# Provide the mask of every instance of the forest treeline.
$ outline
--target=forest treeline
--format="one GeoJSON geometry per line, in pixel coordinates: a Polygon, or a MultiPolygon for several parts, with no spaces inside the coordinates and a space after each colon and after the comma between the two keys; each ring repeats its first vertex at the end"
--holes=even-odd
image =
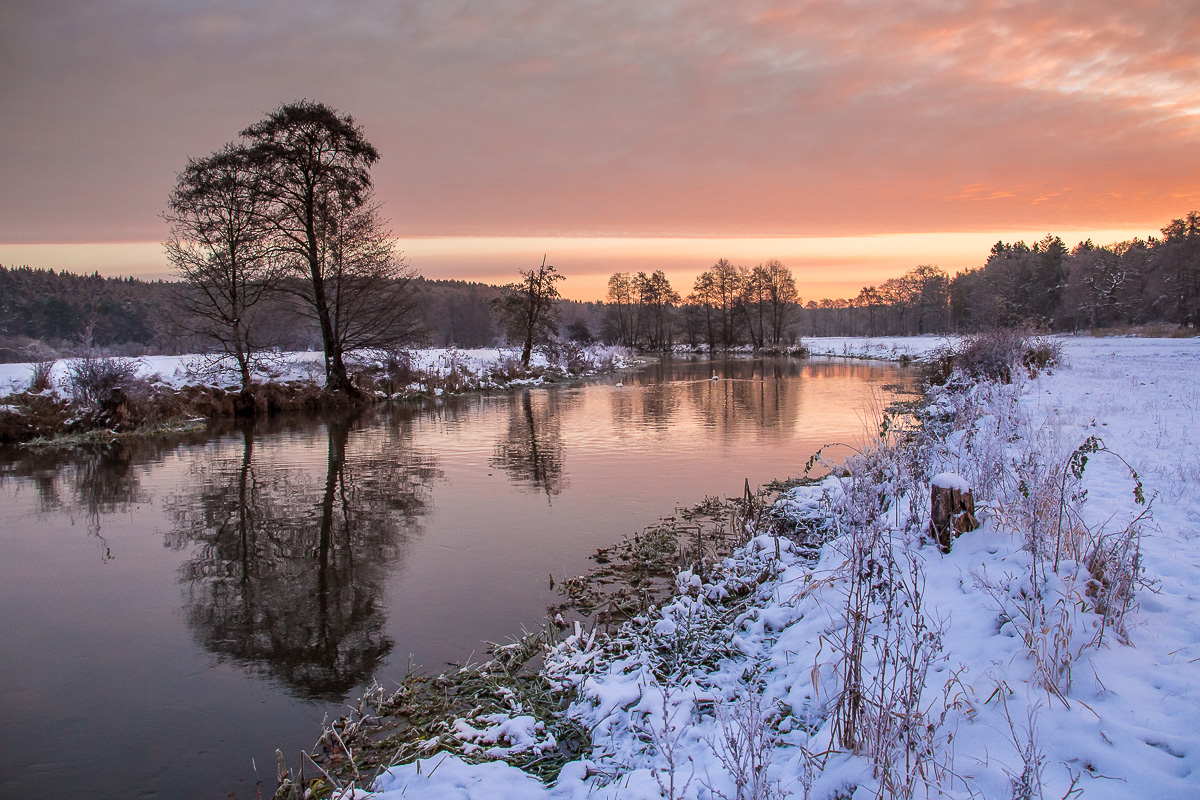
{"type": "MultiPolygon", "coordinates": [[[[100,350],[112,355],[181,354],[203,350],[203,338],[176,324],[179,296],[184,287],[176,281],[105,277],[96,273],[81,275],[66,271],[0,265],[0,362],[29,361],[100,350]]],[[[430,280],[418,277],[412,281],[428,345],[437,346],[483,347],[498,344],[504,336],[492,305],[501,294],[500,286],[454,280],[430,280]]],[[[314,321],[295,316],[289,303],[283,302],[265,312],[281,348],[292,350],[320,350],[320,334],[314,321]]],[[[601,330],[605,304],[559,300],[566,321],[562,333],[565,339],[572,330],[601,330]]]]}
{"type": "MultiPolygon", "coordinates": [[[[1162,236],[1098,246],[1088,240],[1071,248],[1058,236],[1049,235],[1036,242],[996,243],[981,266],[951,276],[935,266],[921,265],[846,299],[803,300],[788,269],[777,261],[749,268],[720,259],[690,287],[671,287],[663,273],[613,274],[605,302],[560,301],[560,337],[576,341],[602,341],[652,349],[681,344],[699,347],[785,344],[806,336],[853,335],[871,336],[958,332],[1017,325],[1060,331],[1157,324],[1194,328],[1200,319],[1200,213],[1192,212],[1162,227],[1162,236]]],[[[22,361],[83,352],[94,347],[120,355],[192,352],[201,342],[174,324],[181,284],[0,265],[0,361],[22,361]]],[[[493,308],[501,288],[480,283],[416,278],[412,281],[427,342],[434,346],[482,347],[498,344],[504,337],[493,308]]],[[[280,345],[290,349],[320,349],[320,331],[282,306],[269,314],[280,345]]]]}

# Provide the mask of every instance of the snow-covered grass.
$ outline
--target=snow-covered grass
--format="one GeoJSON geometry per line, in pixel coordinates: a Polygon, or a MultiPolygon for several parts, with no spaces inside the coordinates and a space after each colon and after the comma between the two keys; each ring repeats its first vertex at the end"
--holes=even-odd
{"type": "Polygon", "coordinates": [[[924,358],[959,341],[959,337],[951,335],[926,335],[907,337],[813,337],[803,339],[811,355],[836,357],[869,358],[895,361],[924,358]]]}
{"type": "MultiPolygon", "coordinates": [[[[1200,387],[1200,340],[1066,339],[1064,366],[1006,385],[955,382],[932,394],[922,429],[910,435],[895,426],[821,483],[787,491],[774,510],[798,531],[825,542],[815,558],[788,539],[762,533],[707,575],[680,574],[675,599],[608,638],[579,629],[546,655],[544,676],[574,697],[566,717],[590,731],[591,752],[566,764],[551,787],[500,760],[474,764],[491,750],[502,760],[518,749],[553,752],[554,727],[523,712],[463,720],[461,729],[480,749],[463,755],[442,753],[388,770],[373,785],[376,798],[813,798],[942,796],[960,798],[1187,798],[1200,796],[1200,387]],[[951,472],[973,486],[982,527],[962,535],[944,556],[927,534],[930,480],[951,472]]],[[[946,344],[930,338],[924,353],[946,344]]]]}

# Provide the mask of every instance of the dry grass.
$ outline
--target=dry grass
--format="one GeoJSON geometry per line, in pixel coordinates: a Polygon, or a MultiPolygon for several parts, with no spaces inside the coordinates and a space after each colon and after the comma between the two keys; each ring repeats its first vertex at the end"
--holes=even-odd
{"type": "Polygon", "coordinates": [[[926,379],[933,385],[944,385],[957,370],[972,381],[991,381],[1003,384],[1012,383],[1018,370],[1032,377],[1062,361],[1062,345],[1055,341],[1020,329],[1000,328],[964,337],[957,345],[934,352],[927,366],[926,379]]]}

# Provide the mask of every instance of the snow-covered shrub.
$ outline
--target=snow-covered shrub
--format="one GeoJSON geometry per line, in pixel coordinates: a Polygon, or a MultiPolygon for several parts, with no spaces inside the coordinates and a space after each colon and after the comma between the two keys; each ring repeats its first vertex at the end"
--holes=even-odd
{"type": "Polygon", "coordinates": [[[1023,374],[1033,377],[1043,370],[1058,363],[1061,359],[1062,348],[1060,344],[1044,337],[1037,337],[1022,329],[998,328],[964,337],[958,344],[935,353],[930,365],[928,377],[931,384],[945,383],[957,370],[975,381],[992,381],[1004,384],[1012,383],[1016,376],[1023,374]]]}
{"type": "Polygon", "coordinates": [[[1079,610],[1073,599],[1071,583],[1043,574],[1039,579],[1035,572],[1008,572],[994,579],[985,569],[973,573],[973,585],[987,594],[999,616],[1001,635],[1017,636],[1033,664],[1034,684],[1063,700],[1070,688],[1075,660],[1087,643],[1075,637],[1079,610]]]}
{"type": "MultiPolygon", "coordinates": [[[[1039,742],[1037,727],[1038,704],[1031,705],[1028,710],[1028,717],[1023,731],[1019,730],[1008,708],[1006,695],[1002,691],[999,695],[1011,736],[1011,740],[1017,750],[1021,760],[1020,771],[1004,770],[1008,776],[1012,800],[1043,800],[1043,775],[1046,759],[1039,742]]],[[[1068,792],[1066,797],[1070,797],[1072,792],[1068,792]]]]}
{"type": "Polygon", "coordinates": [[[705,776],[704,784],[710,794],[723,800],[774,800],[787,796],[778,779],[770,778],[769,770],[777,743],[777,737],[771,725],[771,711],[765,707],[766,701],[756,686],[745,694],[719,706],[717,713],[719,733],[707,739],[707,744],[723,768],[723,773],[734,785],[734,795],[725,794],[711,774],[705,776]]]}
{"type": "Polygon", "coordinates": [[[832,737],[838,746],[870,757],[881,787],[889,787],[890,796],[909,797],[919,785],[934,786],[940,779],[941,745],[939,727],[941,713],[923,700],[930,670],[941,660],[942,632],[940,623],[928,617],[924,604],[924,574],[919,560],[895,533],[877,522],[853,529],[830,545],[845,555],[843,566],[835,576],[842,588],[843,606],[835,631],[826,640],[835,654],[838,689],[832,712],[832,737]]]}
{"type": "Polygon", "coordinates": [[[685,743],[685,736],[692,723],[691,703],[682,703],[673,700],[670,688],[658,689],[659,699],[658,708],[653,711],[643,711],[634,715],[632,729],[635,735],[651,747],[661,763],[650,770],[664,800],[682,800],[695,776],[695,763],[685,743]]]}
{"type": "MultiPolygon", "coordinates": [[[[800,510],[800,517],[826,517],[812,526],[829,531],[826,549],[838,562],[828,579],[840,601],[831,629],[822,638],[822,645],[831,649],[833,661],[814,665],[815,674],[830,669],[837,683],[828,707],[831,745],[869,758],[882,796],[909,797],[920,787],[937,787],[945,776],[944,708],[925,698],[928,675],[942,660],[942,623],[929,617],[924,604],[925,581],[919,546],[928,522],[926,475],[935,456],[928,431],[920,433],[877,411],[877,436],[826,482],[821,503],[800,510]]],[[[786,502],[797,505],[795,493],[786,502]]]]}
{"type": "Polygon", "coordinates": [[[942,469],[962,476],[971,486],[977,501],[991,501],[1000,497],[1010,467],[1007,450],[1019,433],[1019,394],[1015,387],[988,382],[980,383],[963,380],[952,380],[943,385],[930,387],[927,406],[919,413],[922,429],[923,446],[942,469]]]}
{"type": "Polygon", "coordinates": [[[67,386],[72,396],[76,401],[89,405],[93,405],[109,397],[112,391],[119,388],[127,392],[139,382],[138,376],[139,362],[135,359],[89,355],[72,361],[67,368],[67,386]]]}
{"type": "Polygon", "coordinates": [[[1021,425],[1006,451],[1008,462],[999,496],[990,509],[995,527],[1021,539],[1028,569],[993,579],[984,572],[974,574],[974,584],[990,596],[1004,628],[1008,625],[1021,640],[1033,664],[1035,681],[1065,703],[1071,684],[1074,663],[1086,649],[1102,645],[1106,630],[1113,630],[1125,642],[1124,617],[1132,605],[1140,570],[1140,529],[1151,513],[1137,472],[1093,435],[1065,456],[1062,443],[1054,434],[1021,425]],[[1128,470],[1135,505],[1144,507],[1126,527],[1111,532],[1102,525],[1088,525],[1083,512],[1087,494],[1083,481],[1090,455],[1109,454],[1128,470]]]}

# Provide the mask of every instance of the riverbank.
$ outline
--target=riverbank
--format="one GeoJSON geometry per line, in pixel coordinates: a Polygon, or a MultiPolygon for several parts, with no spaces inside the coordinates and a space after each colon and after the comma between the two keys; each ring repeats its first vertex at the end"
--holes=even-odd
{"type": "MultiPolygon", "coordinates": [[[[546,652],[539,678],[560,703],[550,714],[512,693],[507,710],[468,714],[427,734],[427,756],[389,769],[372,783],[375,797],[547,798],[906,797],[922,792],[949,797],[1192,796],[1200,786],[1200,659],[1195,631],[1200,625],[1200,517],[1194,509],[1200,489],[1200,392],[1195,386],[1200,350],[1197,340],[1062,338],[1063,362],[1034,374],[1014,365],[1010,384],[953,374],[945,387],[934,389],[917,426],[883,425],[875,440],[818,485],[790,488],[759,523],[750,542],[706,574],[682,571],[674,599],[606,636],[579,629],[546,652]],[[944,555],[928,535],[930,481],[947,472],[974,488],[979,529],[963,534],[944,555]],[[516,767],[558,760],[557,779],[548,785],[516,767]]],[[[402,690],[380,701],[404,702],[402,690]]]]}
{"type": "Polygon", "coordinates": [[[321,352],[278,353],[258,363],[251,388],[244,393],[229,362],[201,355],[151,356],[134,359],[102,357],[0,365],[0,443],[72,443],[133,435],[156,435],[195,428],[201,420],[225,417],[272,414],[393,401],[402,402],[539,385],[607,373],[639,363],[632,353],[622,348],[599,346],[566,346],[537,354],[525,368],[514,351],[498,349],[460,350],[453,348],[423,349],[400,354],[357,354],[351,361],[351,375],[358,394],[353,398],[325,393],[321,352]]]}

